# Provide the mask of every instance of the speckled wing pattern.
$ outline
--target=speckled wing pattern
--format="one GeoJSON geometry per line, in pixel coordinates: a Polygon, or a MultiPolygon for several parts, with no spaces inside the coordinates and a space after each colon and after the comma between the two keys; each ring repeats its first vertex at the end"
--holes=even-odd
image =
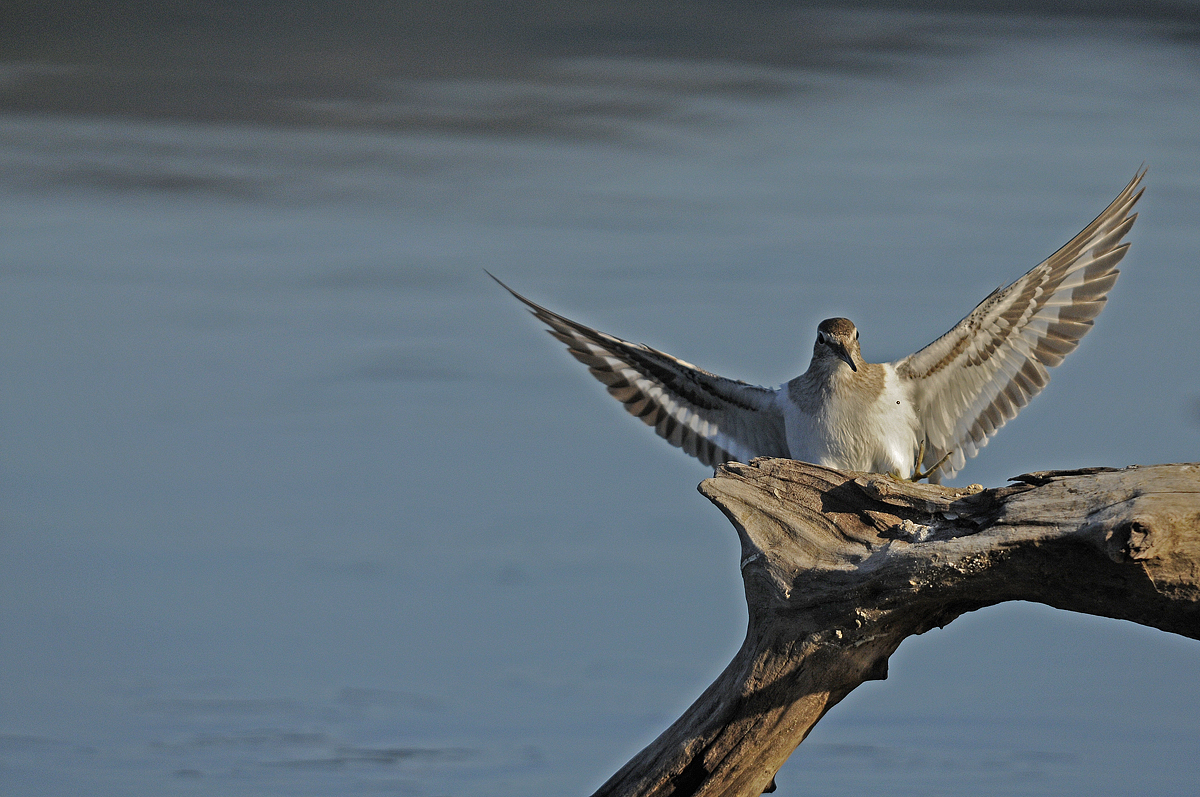
{"type": "Polygon", "coordinates": [[[551,329],[549,333],[567,346],[569,353],[583,364],[629,412],[653,428],[659,436],[710,466],[733,460],[748,462],[755,456],[788,457],[784,418],[775,405],[775,391],[735,380],[720,377],[648,346],[631,343],[567,319],[523,297],[489,274],[551,329]]]}
{"type": "Polygon", "coordinates": [[[1009,420],[1049,382],[1048,368],[1059,364],[1091,328],[1117,278],[1117,266],[1130,244],[1121,242],[1137,218],[1131,210],[1142,194],[1143,168],[1101,215],[1053,255],[1016,281],[993,292],[967,316],[937,341],[893,365],[901,379],[911,380],[911,390],[927,445],[922,467],[929,467],[950,452],[949,460],[934,474],[934,480],[951,477],[1009,420]]]}

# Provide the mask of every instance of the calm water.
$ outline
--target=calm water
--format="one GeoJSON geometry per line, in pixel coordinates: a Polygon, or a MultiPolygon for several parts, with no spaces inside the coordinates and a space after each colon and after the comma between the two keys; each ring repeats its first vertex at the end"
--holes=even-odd
{"type": "MultiPolygon", "coordinates": [[[[944,332],[995,286],[1019,276],[1092,219],[1145,161],[1151,172],[1123,275],[1099,324],[1042,395],[955,479],[995,486],[1025,470],[1197,460],[1200,449],[1200,331],[1200,53],[1168,27],[1119,22],[866,14],[828,17],[828,40],[880,30],[935,42],[827,64],[749,65],[725,58],[551,54],[497,74],[423,76],[386,85],[371,100],[301,104],[321,125],[17,110],[0,115],[0,496],[0,791],[10,795],[587,795],[670,723],[722,669],[742,641],[745,617],[733,530],[693,488],[708,473],[627,416],[481,269],[558,311],[736,378],[777,385],[806,367],[816,321],[837,314],[857,320],[868,359],[896,359],[944,332]]],[[[1176,795],[1200,788],[1200,643],[1121,623],[1019,604],[982,611],[903,645],[887,681],[862,686],[818,726],[777,778],[783,795],[1176,795]]],[[[8,86],[44,78],[44,65],[4,66],[8,86]]]]}

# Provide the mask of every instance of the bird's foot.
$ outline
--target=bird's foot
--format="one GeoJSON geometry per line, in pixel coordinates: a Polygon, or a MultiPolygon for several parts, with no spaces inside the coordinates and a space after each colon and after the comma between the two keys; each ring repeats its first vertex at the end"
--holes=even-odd
{"type": "Polygon", "coordinates": [[[922,471],[920,466],[925,456],[926,444],[922,439],[914,463],[913,470],[911,476],[905,477],[898,468],[887,473],[889,476],[898,481],[909,481],[915,483],[928,478],[935,473],[947,462],[953,451],[948,452],[929,469],[922,471]]]}
{"type": "Polygon", "coordinates": [[[923,458],[924,446],[922,443],[921,456],[917,460],[918,464],[909,480],[915,483],[928,478],[935,473],[947,462],[953,451],[948,452],[932,466],[923,472],[918,465],[923,458]]]}

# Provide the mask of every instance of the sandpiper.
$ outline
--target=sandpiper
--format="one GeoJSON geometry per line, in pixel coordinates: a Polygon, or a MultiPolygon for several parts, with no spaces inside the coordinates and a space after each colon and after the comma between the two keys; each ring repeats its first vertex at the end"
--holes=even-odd
{"type": "Polygon", "coordinates": [[[495,280],[531,309],[627,410],[671,443],[708,465],[763,456],[791,458],[843,470],[878,472],[935,482],[952,476],[1048,383],[1048,368],[1058,365],[1090,329],[1119,273],[1116,267],[1130,245],[1122,242],[1137,218],[1131,210],[1142,194],[1143,168],[1097,218],[1057,252],[1012,283],[993,292],[951,330],[922,349],[894,363],[868,363],[861,357],[858,330],[848,318],[833,318],[820,322],[809,370],[775,390],[721,377],[663,352],[600,332],[546,309],[495,280]]]}

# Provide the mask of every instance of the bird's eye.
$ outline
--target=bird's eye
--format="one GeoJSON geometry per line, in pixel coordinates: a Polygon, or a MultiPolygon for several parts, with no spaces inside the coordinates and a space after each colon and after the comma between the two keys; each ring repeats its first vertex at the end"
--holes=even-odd
{"type": "Polygon", "coordinates": [[[855,340],[857,341],[859,338],[859,333],[857,329],[856,328],[855,335],[855,340]]]}
{"type": "Polygon", "coordinates": [[[825,333],[822,331],[818,331],[817,342],[820,344],[825,344],[827,341],[825,333]]]}

